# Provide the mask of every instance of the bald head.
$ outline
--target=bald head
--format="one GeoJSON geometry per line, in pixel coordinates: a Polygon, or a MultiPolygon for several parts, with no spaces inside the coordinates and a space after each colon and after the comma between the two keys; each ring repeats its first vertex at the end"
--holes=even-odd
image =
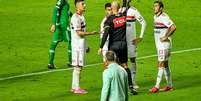
{"type": "Polygon", "coordinates": [[[118,11],[120,7],[120,3],[119,5],[118,1],[114,0],[111,4],[111,6],[113,13],[118,12],[118,11]]]}

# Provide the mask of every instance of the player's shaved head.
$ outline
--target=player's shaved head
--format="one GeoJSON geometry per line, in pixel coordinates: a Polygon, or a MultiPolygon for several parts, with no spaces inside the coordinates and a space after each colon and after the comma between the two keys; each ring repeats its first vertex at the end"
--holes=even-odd
{"type": "Polygon", "coordinates": [[[120,3],[119,5],[118,1],[114,0],[111,5],[112,8],[119,9],[120,7],[120,3]]]}
{"type": "Polygon", "coordinates": [[[111,4],[111,7],[114,14],[117,13],[120,7],[120,3],[119,5],[118,1],[114,0],[111,4]]]}

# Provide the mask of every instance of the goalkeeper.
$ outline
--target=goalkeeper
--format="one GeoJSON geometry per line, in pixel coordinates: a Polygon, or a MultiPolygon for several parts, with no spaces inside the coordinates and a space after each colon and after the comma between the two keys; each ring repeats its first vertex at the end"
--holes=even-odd
{"type": "Polygon", "coordinates": [[[70,6],[68,2],[69,1],[63,0],[57,0],[56,3],[56,5],[53,12],[52,20],[52,24],[50,30],[53,34],[51,43],[49,51],[49,61],[48,68],[51,69],[55,69],[54,62],[55,50],[59,42],[65,41],[67,46],[68,46],[67,52],[68,54],[68,65],[72,64],[71,63],[71,34],[69,28],[70,15],[71,13],[69,12],[70,6]]]}

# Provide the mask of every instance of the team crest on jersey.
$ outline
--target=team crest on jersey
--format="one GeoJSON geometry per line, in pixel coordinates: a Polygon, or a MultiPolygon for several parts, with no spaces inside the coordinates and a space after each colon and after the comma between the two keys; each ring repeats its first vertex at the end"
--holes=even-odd
{"type": "Polygon", "coordinates": [[[126,24],[126,17],[124,15],[123,17],[115,18],[113,21],[114,24],[114,28],[120,27],[126,24]]]}

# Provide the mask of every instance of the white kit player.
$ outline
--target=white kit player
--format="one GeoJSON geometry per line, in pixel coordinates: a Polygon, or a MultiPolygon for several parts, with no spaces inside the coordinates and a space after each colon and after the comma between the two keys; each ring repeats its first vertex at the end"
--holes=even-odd
{"type": "Polygon", "coordinates": [[[171,75],[170,69],[168,65],[168,59],[170,55],[171,43],[171,37],[170,37],[174,32],[176,29],[176,27],[172,20],[171,20],[167,14],[163,12],[164,5],[163,5],[162,1],[155,1],[154,4],[154,14],[155,12],[154,21],[154,33],[155,41],[158,57],[158,73],[157,78],[156,85],[150,89],[151,94],[152,93],[154,93],[158,92],[160,87],[160,83],[162,79],[163,74],[163,72],[167,81],[167,86],[161,89],[160,90],[163,91],[168,91],[173,90],[172,80],[171,75]]]}
{"type": "Polygon", "coordinates": [[[131,0],[128,0],[128,4],[127,17],[127,28],[126,32],[127,36],[126,39],[127,37],[128,54],[129,59],[130,57],[131,65],[131,70],[132,78],[135,90],[137,88],[139,88],[137,84],[136,83],[136,79],[135,81],[136,75],[136,47],[138,43],[142,41],[144,34],[146,26],[146,22],[142,16],[141,15],[139,11],[134,7],[130,6],[130,4],[131,0]],[[136,37],[136,19],[141,25],[141,32],[139,37],[136,37]]]}
{"type": "Polygon", "coordinates": [[[85,61],[84,61],[86,45],[86,41],[85,36],[90,35],[98,34],[98,33],[94,31],[95,32],[86,32],[86,25],[84,16],[82,15],[85,10],[85,6],[84,0],[75,0],[76,12],[72,17],[71,20],[71,34],[72,44],[71,42],[72,48],[72,65],[74,69],[73,71],[72,78],[72,87],[71,92],[79,94],[83,94],[87,93],[87,91],[83,89],[81,89],[79,85],[80,77],[80,72],[83,66],[85,61]]]}
{"type": "MultiPolygon", "coordinates": [[[[107,17],[108,17],[113,14],[112,13],[111,3],[106,3],[105,6],[105,13],[106,15],[102,21],[100,27],[100,35],[101,41],[104,33],[104,26],[106,19],[107,21],[107,17]]],[[[108,52],[108,48],[109,40],[107,40],[103,48],[102,54],[103,56],[103,60],[105,63],[105,58],[107,57],[105,57],[107,50],[108,52]]]]}

